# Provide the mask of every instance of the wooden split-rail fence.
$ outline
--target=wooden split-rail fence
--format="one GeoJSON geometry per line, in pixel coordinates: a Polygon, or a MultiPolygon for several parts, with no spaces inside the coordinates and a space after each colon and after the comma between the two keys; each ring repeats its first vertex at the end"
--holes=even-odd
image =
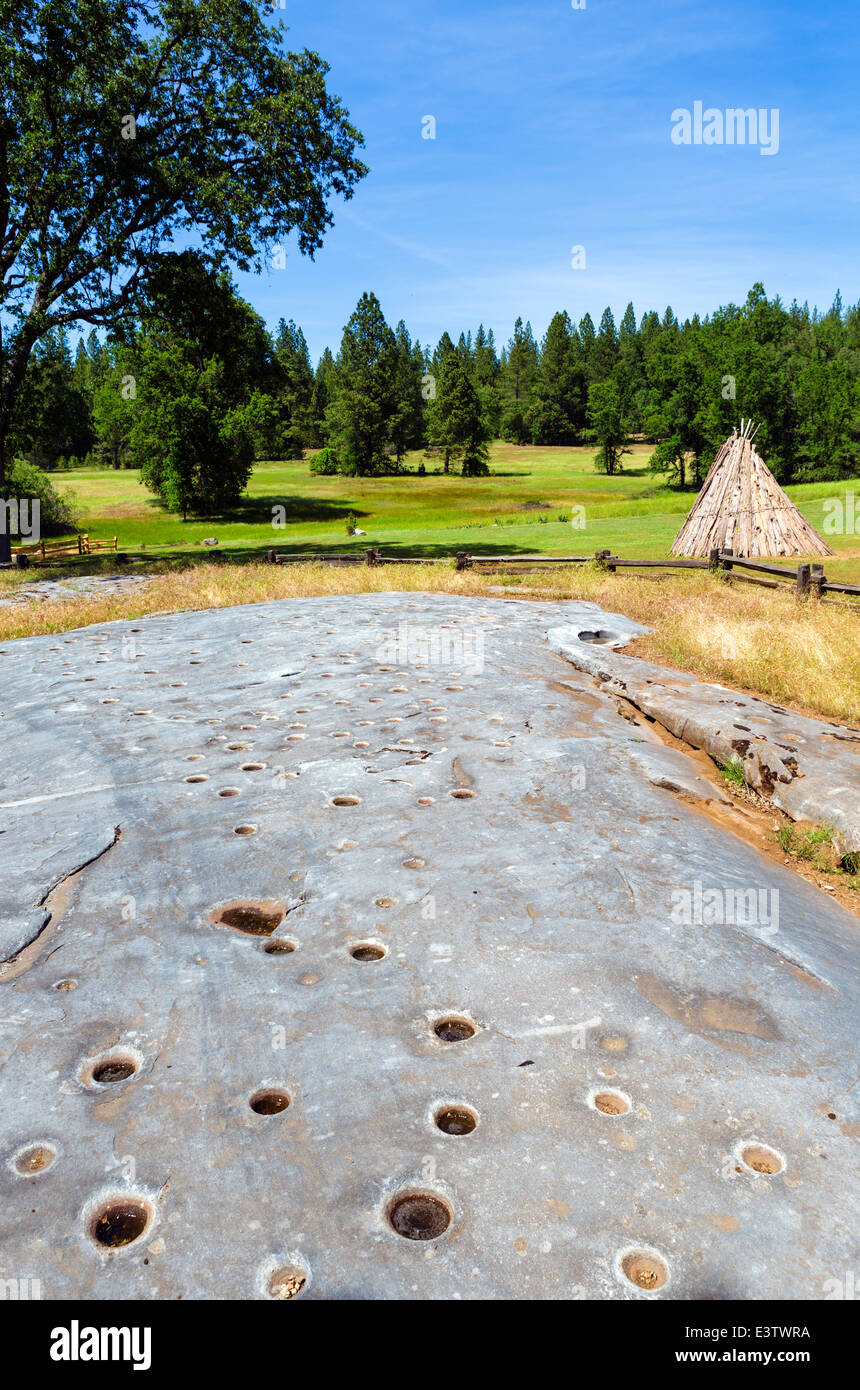
{"type": "Polygon", "coordinates": [[[589,556],[507,555],[475,555],[462,551],[444,557],[404,556],[384,556],[379,548],[370,548],[360,551],[322,553],[282,554],[270,549],[266,558],[270,564],[323,563],[341,566],[446,563],[454,559],[457,569],[514,574],[524,574],[590,563],[607,573],[636,569],[677,570],[705,570],[726,573],[741,581],[777,588],[789,582],[799,596],[820,596],[833,592],[860,596],[860,586],[827,580],[823,564],[803,563],[792,568],[736,556],[730,551],[713,550],[707,559],[639,560],[616,556],[606,549],[589,556]]]}
{"type": "Polygon", "coordinates": [[[22,554],[32,561],[47,562],[68,557],[85,556],[105,551],[117,552],[117,537],[101,540],[91,539],[88,533],[80,533],[73,537],[52,542],[47,542],[43,539],[30,546],[15,546],[15,555],[22,554]]]}

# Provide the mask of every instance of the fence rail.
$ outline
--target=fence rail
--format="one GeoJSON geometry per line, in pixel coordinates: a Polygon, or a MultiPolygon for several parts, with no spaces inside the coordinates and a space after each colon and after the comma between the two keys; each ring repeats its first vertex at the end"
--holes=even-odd
{"type": "Polygon", "coordinates": [[[117,536],[110,539],[91,539],[88,533],[80,533],[69,539],[61,539],[55,542],[47,542],[43,539],[30,546],[15,546],[15,555],[23,555],[30,561],[38,559],[42,562],[68,557],[85,556],[104,551],[117,551],[117,536]]]}
{"type": "Polygon", "coordinates": [[[607,550],[596,551],[594,555],[554,556],[539,554],[511,555],[476,555],[463,551],[439,557],[409,556],[384,556],[379,548],[370,548],[363,551],[320,553],[285,554],[270,550],[266,560],[271,564],[324,563],[339,565],[370,565],[449,563],[453,559],[458,570],[501,571],[509,573],[526,573],[553,568],[593,563],[610,574],[622,569],[639,569],[690,570],[732,573],[734,578],[775,588],[785,581],[790,581],[799,595],[821,596],[828,591],[860,596],[860,586],[826,580],[823,565],[804,563],[792,568],[737,556],[731,551],[712,550],[709,557],[662,560],[640,560],[616,556],[607,550]],[[769,579],[759,579],[736,571],[747,570],[767,575],[769,579]]]}

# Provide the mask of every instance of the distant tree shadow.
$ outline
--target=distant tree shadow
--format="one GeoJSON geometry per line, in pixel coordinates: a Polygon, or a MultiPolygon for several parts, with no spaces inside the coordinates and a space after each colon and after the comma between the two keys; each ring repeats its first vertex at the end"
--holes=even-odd
{"type": "MultiPolygon", "coordinates": [[[[188,523],[215,523],[271,526],[273,517],[277,515],[288,525],[313,522],[333,522],[345,519],[350,512],[359,518],[369,515],[358,504],[347,501],[289,495],[265,495],[251,497],[243,496],[232,506],[204,513],[188,513],[188,523]],[[283,508],[283,512],[276,512],[275,508],[283,508]]],[[[168,513],[162,501],[156,497],[146,499],[149,505],[167,515],[172,515],[181,520],[181,513],[168,513]]]]}
{"type": "Polygon", "coordinates": [[[265,524],[271,526],[276,507],[284,509],[276,513],[289,525],[294,524],[345,520],[351,511],[357,517],[365,517],[369,514],[357,504],[348,501],[290,495],[265,495],[250,497],[242,497],[236,505],[213,519],[253,525],[265,524]]]}

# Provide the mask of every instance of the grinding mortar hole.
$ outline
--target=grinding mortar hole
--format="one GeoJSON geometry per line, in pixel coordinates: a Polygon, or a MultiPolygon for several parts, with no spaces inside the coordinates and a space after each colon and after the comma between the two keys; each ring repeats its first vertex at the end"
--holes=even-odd
{"type": "Polygon", "coordinates": [[[248,836],[256,834],[256,826],[252,825],[241,825],[234,828],[234,834],[242,836],[248,836]]]}
{"type": "Polygon", "coordinates": [[[374,962],[383,959],[387,953],[386,948],[379,943],[371,942],[364,942],[356,945],[350,949],[350,953],[353,959],[362,962],[374,962]]]}
{"type": "Polygon", "coordinates": [[[750,1170],[763,1175],[774,1175],[783,1171],[785,1167],[785,1161],[777,1151],[765,1145],[759,1144],[750,1144],[744,1146],[740,1151],[740,1157],[743,1164],[750,1170]]]}
{"type": "Polygon", "coordinates": [[[137,1062],[131,1056],[115,1054],[107,1057],[93,1064],[90,1070],[90,1080],[101,1085],[113,1084],[127,1079],[136,1074],[139,1069],[137,1062]]]}
{"type": "Polygon", "coordinates": [[[397,1197],[390,1203],[387,1214],[389,1222],[396,1233],[409,1240],[420,1241],[434,1240],[444,1234],[450,1224],[451,1212],[447,1204],[436,1195],[425,1192],[414,1192],[397,1197]]]}
{"type": "Polygon", "coordinates": [[[615,1116],[625,1114],[631,1110],[631,1101],[623,1092],[612,1090],[604,1090],[592,1095],[591,1102],[593,1108],[606,1115],[615,1116]]]}
{"type": "Polygon", "coordinates": [[[241,765],[241,770],[248,772],[263,770],[265,767],[265,763],[254,762],[250,762],[241,765]]]}
{"type": "Polygon", "coordinates": [[[631,1250],[623,1254],[620,1259],[621,1271],[629,1282],[642,1291],[655,1292],[666,1285],[668,1278],[668,1269],[662,1258],[651,1251],[631,1250]]]}
{"type": "Polygon", "coordinates": [[[284,919],[285,913],[282,907],[268,904],[264,905],[251,902],[236,903],[224,908],[217,914],[216,923],[233,929],[245,934],[255,936],[271,936],[284,919]]]}
{"type": "Polygon", "coordinates": [[[454,1136],[463,1136],[471,1133],[476,1129],[478,1122],[477,1114],[470,1108],[463,1105],[452,1105],[439,1108],[434,1117],[435,1126],[446,1134],[454,1136]]]}
{"type": "Polygon", "coordinates": [[[458,788],[451,791],[449,794],[453,799],[473,799],[476,794],[474,791],[464,788],[458,788]]]}
{"type": "Polygon", "coordinates": [[[203,783],[209,780],[208,776],[204,774],[194,774],[185,778],[186,783],[196,784],[203,783]]]}
{"type": "Polygon", "coordinates": [[[17,1153],[12,1160],[12,1165],[16,1173],[25,1177],[35,1176],[49,1169],[56,1162],[57,1152],[53,1146],[45,1141],[28,1146],[17,1153]]]}
{"type": "Polygon", "coordinates": [[[230,787],[219,790],[218,795],[223,798],[227,798],[239,795],[240,793],[238,788],[230,787]]]}
{"type": "Polygon", "coordinates": [[[361,804],[361,798],[351,795],[340,795],[333,798],[331,804],[338,807],[351,807],[361,804]]]}
{"type": "Polygon", "coordinates": [[[127,1246],[137,1241],[144,1235],[152,1220],[152,1210],[148,1203],[134,1198],[119,1198],[108,1202],[97,1209],[90,1222],[89,1234],[96,1243],[108,1249],[115,1249],[127,1246]]]}
{"type": "Polygon", "coordinates": [[[426,862],[423,858],[417,857],[413,857],[403,861],[403,867],[416,870],[423,868],[426,862]]]}
{"type": "Polygon", "coordinates": [[[292,954],[297,948],[297,943],[287,939],[280,938],[269,941],[263,948],[265,953],[273,955],[292,954]]]}
{"type": "Polygon", "coordinates": [[[375,906],[382,909],[389,909],[395,906],[396,900],[389,897],[380,897],[375,900],[375,906]]]}
{"type": "Polygon", "coordinates": [[[615,640],[613,633],[602,630],[594,631],[582,631],[577,634],[580,641],[591,644],[605,644],[610,643],[615,640]]]}
{"type": "Polygon", "coordinates": [[[468,1039],[474,1036],[476,1032],[475,1025],[465,1018],[452,1016],[438,1021],[434,1026],[434,1033],[442,1041],[448,1043],[454,1043],[468,1039]]]}
{"type": "Polygon", "coordinates": [[[266,1089],[255,1093],[250,1099],[249,1104],[251,1109],[257,1114],[268,1116],[279,1114],[285,1111],[290,1106],[290,1097],[285,1091],[272,1089],[266,1089]]]}

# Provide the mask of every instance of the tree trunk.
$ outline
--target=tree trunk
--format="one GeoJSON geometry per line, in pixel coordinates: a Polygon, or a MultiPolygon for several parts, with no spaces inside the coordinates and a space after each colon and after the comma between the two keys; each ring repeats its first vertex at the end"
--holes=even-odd
{"type": "MultiPolygon", "coordinates": [[[[6,523],[0,533],[0,564],[11,563],[11,537],[6,523]]],[[[5,500],[5,427],[0,423],[0,499],[5,500]]],[[[8,522],[9,513],[8,508],[3,508],[8,522]]]]}

